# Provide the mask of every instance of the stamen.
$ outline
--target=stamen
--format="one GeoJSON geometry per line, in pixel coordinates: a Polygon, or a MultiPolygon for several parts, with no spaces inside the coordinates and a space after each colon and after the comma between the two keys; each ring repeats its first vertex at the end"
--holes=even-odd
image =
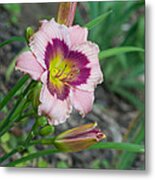
{"type": "Polygon", "coordinates": [[[59,72],[55,77],[59,78],[62,74],[63,76],[63,74],[67,67],[67,65],[66,63],[64,67],[61,71],[59,68],[59,72]]]}
{"type": "Polygon", "coordinates": [[[52,68],[51,71],[51,76],[54,77],[56,76],[59,71],[57,68],[52,68]]]}
{"type": "Polygon", "coordinates": [[[56,78],[61,81],[65,82],[69,82],[74,80],[76,78],[80,71],[76,66],[76,64],[66,64],[68,63],[61,64],[60,62],[59,66],[57,62],[56,65],[56,66],[53,64],[54,67],[50,66],[50,72],[51,72],[50,74],[51,78],[56,78]],[[63,65],[63,69],[62,67],[63,65]]]}

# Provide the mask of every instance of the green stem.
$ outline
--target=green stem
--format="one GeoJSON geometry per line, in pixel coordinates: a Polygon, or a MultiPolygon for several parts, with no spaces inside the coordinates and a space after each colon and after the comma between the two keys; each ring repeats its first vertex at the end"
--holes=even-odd
{"type": "Polygon", "coordinates": [[[20,151],[25,149],[22,147],[22,146],[18,146],[18,147],[14,149],[10,152],[6,154],[0,158],[0,163],[4,162],[6,159],[10,158],[10,157],[18,152],[20,152],[20,151]]]}
{"type": "Polygon", "coordinates": [[[100,142],[94,145],[89,148],[90,150],[95,149],[111,149],[120,150],[124,150],[129,152],[133,152],[142,153],[144,152],[144,146],[136,144],[126,143],[119,143],[109,142],[103,143],[105,142],[100,142]]]}
{"type": "Polygon", "coordinates": [[[54,138],[41,138],[43,139],[34,140],[30,142],[27,146],[23,146],[25,145],[25,142],[18,146],[10,152],[6,154],[0,158],[0,163],[4,162],[6,159],[10,158],[10,157],[18,152],[19,152],[26,149],[30,146],[32,146],[38,144],[47,145],[51,145],[53,142],[54,138]]]}
{"type": "Polygon", "coordinates": [[[23,37],[13,36],[15,37],[10,38],[10,39],[5,41],[1,43],[0,44],[0,48],[15,41],[24,42],[26,42],[26,39],[23,37]]]}
{"type": "Polygon", "coordinates": [[[47,145],[52,145],[55,138],[55,137],[51,138],[44,138],[36,140],[31,141],[29,145],[29,146],[38,144],[47,145]]]}
{"type": "Polygon", "coordinates": [[[21,116],[17,117],[18,118],[14,121],[17,122],[18,122],[24,119],[35,115],[35,113],[34,112],[31,112],[27,113],[21,116]]]}
{"type": "Polygon", "coordinates": [[[57,153],[61,152],[60,151],[55,149],[46,149],[48,150],[44,150],[34,153],[31,154],[22,158],[16,160],[7,164],[6,163],[6,167],[13,167],[18,164],[21,163],[32,160],[36,158],[49,155],[57,153]]]}
{"type": "Polygon", "coordinates": [[[21,90],[21,87],[25,85],[26,81],[30,78],[28,77],[30,76],[26,75],[20,79],[17,83],[9,92],[5,97],[0,103],[0,110],[10,101],[13,96],[17,93],[20,88],[21,90]]]}
{"type": "Polygon", "coordinates": [[[1,133],[0,131],[0,135],[2,135],[7,131],[10,129],[11,125],[15,122],[15,123],[20,121],[31,116],[36,115],[33,113],[29,113],[25,114],[22,116],[17,117],[15,120],[10,120],[12,121],[8,123],[2,131],[1,133]]]}
{"type": "Polygon", "coordinates": [[[25,141],[25,146],[27,147],[28,146],[30,141],[31,141],[34,136],[34,131],[36,127],[37,123],[37,120],[32,127],[32,128],[27,137],[25,141]]]}
{"type": "Polygon", "coordinates": [[[6,118],[6,119],[3,120],[0,125],[0,136],[2,136],[8,129],[14,121],[15,118],[16,120],[16,116],[24,109],[21,107],[21,103],[23,103],[24,98],[28,92],[29,88],[33,85],[34,81],[31,81],[29,85],[27,87],[23,92],[13,108],[6,118]]]}
{"type": "MultiPolygon", "coordinates": [[[[131,152],[143,153],[144,151],[144,147],[140,145],[128,143],[115,143],[111,142],[107,143],[100,142],[92,146],[88,149],[86,150],[101,149],[108,149],[123,150],[131,152]]],[[[22,158],[9,163],[5,166],[14,166],[20,163],[34,159],[39,157],[42,156],[48,155],[61,152],[61,151],[50,149],[46,150],[45,150],[38,152],[34,153],[22,158]]],[[[31,146],[37,144],[52,144],[54,138],[49,138],[45,139],[41,139],[32,141],[28,146],[31,146]]],[[[10,152],[9,154],[14,154],[19,151],[13,150],[12,153],[10,152]]],[[[11,157],[7,155],[6,157],[8,158],[11,157]]],[[[3,160],[4,162],[4,157],[3,160]]],[[[5,159],[6,161],[6,158],[5,159]]]]}
{"type": "Polygon", "coordinates": [[[1,136],[5,133],[7,128],[5,127],[8,126],[10,123],[11,117],[12,117],[15,111],[19,106],[20,102],[21,102],[22,98],[19,98],[14,107],[11,111],[6,118],[6,120],[5,118],[1,124],[0,129],[0,136],[1,136]]]}

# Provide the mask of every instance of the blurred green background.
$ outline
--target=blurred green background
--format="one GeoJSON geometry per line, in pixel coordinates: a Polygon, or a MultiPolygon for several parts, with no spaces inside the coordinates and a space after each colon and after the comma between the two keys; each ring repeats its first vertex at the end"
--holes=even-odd
{"type": "MultiPolygon", "coordinates": [[[[74,113],[66,124],[58,127],[58,132],[69,127],[73,127],[77,125],[92,121],[97,121],[99,125],[107,135],[107,141],[120,142],[129,142],[139,144],[144,144],[145,137],[144,106],[144,79],[145,81],[144,72],[145,65],[144,60],[144,52],[133,52],[123,53],[123,51],[118,51],[116,54],[101,58],[100,61],[104,76],[104,83],[99,86],[96,90],[96,98],[92,112],[83,121],[78,114],[74,113]]],[[[112,10],[112,12],[99,24],[90,30],[89,35],[89,39],[99,45],[101,52],[118,47],[126,47],[130,46],[145,49],[145,31],[144,27],[145,9],[145,1],[111,1],[107,2],[79,2],[74,23],[83,26],[88,22],[102,14],[112,10]]],[[[32,161],[21,164],[18,166],[39,167],[77,168],[113,169],[138,169],[143,170],[145,167],[145,158],[144,154],[139,154],[113,150],[101,150],[87,151],[76,153],[65,153],[36,159],[32,161]]],[[[27,26],[31,26],[37,29],[39,19],[49,19],[55,17],[58,7],[58,3],[46,3],[42,4],[6,4],[0,5],[0,42],[1,42],[13,36],[24,36],[24,31],[27,26]]],[[[0,90],[0,99],[2,99],[9,90],[16,82],[18,78],[23,75],[18,72],[14,72],[14,57],[21,51],[25,44],[20,42],[17,42],[0,49],[0,81],[1,85],[0,90]]],[[[8,152],[20,142],[24,139],[34,119],[26,120],[15,124],[14,128],[2,136],[0,144],[0,155],[8,152]]],[[[20,153],[13,157],[14,159],[47,147],[42,146],[38,146],[29,149],[21,155],[20,153]]],[[[9,106],[0,113],[0,120],[4,117],[10,107],[13,107],[13,101],[9,106]]]]}

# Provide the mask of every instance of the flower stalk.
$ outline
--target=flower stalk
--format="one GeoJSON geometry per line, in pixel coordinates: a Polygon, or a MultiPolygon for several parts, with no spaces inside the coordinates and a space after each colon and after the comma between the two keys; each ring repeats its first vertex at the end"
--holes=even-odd
{"type": "MultiPolygon", "coordinates": [[[[142,145],[127,143],[120,143],[106,142],[104,143],[100,142],[96,144],[91,146],[89,149],[89,150],[98,149],[106,149],[123,150],[128,152],[139,153],[143,153],[144,151],[144,147],[142,145]]],[[[20,163],[35,159],[39,157],[50,155],[56,153],[61,153],[62,151],[57,150],[53,149],[49,148],[51,149],[47,149],[25,156],[27,157],[23,157],[16,160],[5,165],[8,167],[13,166],[14,166],[20,163]]],[[[0,163],[1,163],[10,158],[10,157],[18,152],[20,152],[26,148],[22,146],[18,146],[17,148],[13,150],[9,153],[0,158],[0,163]]],[[[51,139],[44,139],[36,140],[32,141],[29,145],[30,146],[37,144],[51,144],[53,143],[53,139],[49,138],[51,139]]]]}

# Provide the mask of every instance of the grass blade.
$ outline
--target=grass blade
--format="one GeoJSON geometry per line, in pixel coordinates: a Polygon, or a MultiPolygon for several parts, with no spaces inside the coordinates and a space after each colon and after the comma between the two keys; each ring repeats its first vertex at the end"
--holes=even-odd
{"type": "Polygon", "coordinates": [[[111,149],[120,150],[124,150],[130,152],[136,152],[143,153],[144,151],[144,147],[141,145],[128,143],[124,143],[108,142],[100,142],[90,147],[89,149],[111,149]]]}
{"type": "Polygon", "coordinates": [[[127,46],[125,47],[119,47],[113,48],[103,51],[101,51],[99,55],[99,59],[102,60],[104,58],[109,58],[109,57],[124,53],[133,52],[144,52],[144,49],[137,47],[133,47],[127,46]]]}
{"type": "Polygon", "coordinates": [[[15,37],[10,38],[10,39],[5,41],[1,43],[0,44],[0,48],[6,45],[16,41],[22,42],[26,42],[26,39],[23,37],[13,36],[15,37]]]}
{"type": "MultiPolygon", "coordinates": [[[[137,155],[138,154],[134,154],[131,152],[122,152],[122,154],[120,154],[118,164],[116,166],[117,169],[129,169],[132,165],[137,155]]],[[[135,130],[134,128],[134,133],[132,137],[132,140],[131,141],[135,143],[139,143],[139,144],[143,142],[144,141],[145,133],[145,128],[144,123],[145,125],[144,118],[145,117],[143,117],[139,119],[140,123],[139,121],[135,130]]],[[[132,134],[128,135],[131,136],[131,135],[132,134]]]]}
{"type": "Polygon", "coordinates": [[[115,88],[112,87],[111,90],[116,93],[123,97],[127,100],[138,109],[143,111],[144,110],[144,106],[142,101],[135,95],[126,90],[122,88],[117,87],[115,88]]]}
{"type": "Polygon", "coordinates": [[[86,24],[85,27],[89,29],[90,30],[91,29],[102,22],[103,21],[104,21],[107,16],[112,13],[112,10],[109,11],[99,16],[86,24]]]}
{"type": "Polygon", "coordinates": [[[60,152],[58,150],[54,149],[48,149],[44,150],[34,153],[31,154],[22,158],[16,160],[7,164],[6,167],[13,167],[18,164],[28,161],[32,160],[36,158],[49,155],[54,154],[60,152]]]}
{"type": "MultiPolygon", "coordinates": [[[[140,153],[144,152],[144,147],[140,145],[135,144],[123,143],[105,143],[101,142],[94,145],[90,148],[89,149],[89,150],[98,149],[109,149],[126,150],[132,152],[140,152],[140,153]]],[[[29,155],[16,160],[7,164],[6,167],[13,167],[17,165],[18,164],[28,161],[32,160],[36,158],[49,155],[57,153],[60,153],[60,151],[55,149],[46,149],[48,150],[44,150],[34,153],[33,153],[29,155]]]]}
{"type": "Polygon", "coordinates": [[[17,92],[25,83],[29,78],[29,77],[30,76],[26,75],[20,79],[17,83],[9,92],[0,103],[0,111],[10,100],[17,92]]]}

